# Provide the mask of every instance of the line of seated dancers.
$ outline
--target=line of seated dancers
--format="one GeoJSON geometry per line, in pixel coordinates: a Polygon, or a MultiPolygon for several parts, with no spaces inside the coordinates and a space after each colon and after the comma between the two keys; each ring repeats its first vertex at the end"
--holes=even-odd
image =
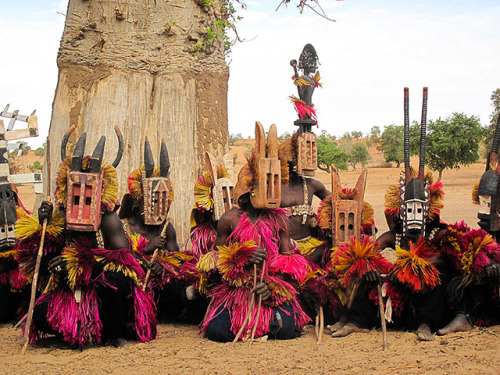
{"type": "Polygon", "coordinates": [[[278,145],[275,125],[271,127],[267,141],[261,124],[256,124],[256,144],[234,187],[226,168],[207,155],[207,169],[195,183],[191,235],[180,247],[174,227],[167,216],[174,199],[174,189],[168,177],[170,165],[165,142],[161,143],[157,167],[148,139],[144,144],[144,165],[130,173],[127,192],[118,206],[118,187],[116,170],[121,158],[120,150],[112,164],[103,163],[104,136],[90,156],[85,156],[86,134],[80,137],[71,156],[66,157],[66,144],[73,129],[68,130],[61,146],[62,160],[57,177],[53,204],[44,200],[35,216],[25,209],[11,184],[0,185],[5,233],[0,244],[0,317],[2,321],[16,321],[27,315],[31,286],[44,220],[46,227],[32,324],[29,328],[31,344],[52,334],[74,347],[103,343],[121,346],[128,340],[149,341],[156,337],[157,321],[199,324],[207,339],[222,342],[251,338],[290,339],[298,337],[321,309],[334,338],[380,326],[377,285],[382,285],[385,319],[396,328],[416,330],[419,340],[433,340],[433,335],[468,330],[477,325],[496,324],[500,318],[499,300],[500,270],[498,196],[497,150],[492,150],[487,169],[473,193],[474,201],[479,204],[479,229],[471,229],[463,222],[451,225],[441,222],[439,215],[443,197],[442,184],[421,170],[417,173],[407,166],[398,184],[388,187],[385,211],[390,230],[377,237],[372,208],[364,199],[366,171],[362,172],[355,188],[342,188],[336,170],[332,166],[332,193],[315,178],[303,176],[299,167],[298,134],[278,145]],[[321,200],[318,213],[314,211],[312,203],[314,196],[321,200]],[[8,229],[15,225],[15,237],[8,229]]]}

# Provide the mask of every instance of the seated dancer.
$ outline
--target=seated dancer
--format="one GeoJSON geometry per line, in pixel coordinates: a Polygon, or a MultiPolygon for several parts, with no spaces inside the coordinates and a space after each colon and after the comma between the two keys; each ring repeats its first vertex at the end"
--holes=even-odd
{"type": "Polygon", "coordinates": [[[2,228],[0,235],[0,322],[6,322],[18,319],[27,308],[27,302],[29,299],[29,288],[27,288],[27,280],[21,273],[18,267],[18,263],[15,258],[16,251],[12,249],[16,243],[14,231],[17,219],[16,209],[26,211],[19,199],[15,186],[7,182],[0,183],[0,228],[2,228]]]}
{"type": "MultiPolygon", "coordinates": [[[[136,255],[142,265],[151,269],[151,276],[148,281],[148,288],[154,295],[157,306],[158,318],[164,321],[191,320],[187,313],[186,308],[195,297],[193,288],[188,289],[185,269],[188,261],[192,260],[192,255],[186,252],[180,252],[175,229],[168,217],[168,213],[174,198],[174,191],[168,176],[170,166],[166,144],[162,140],[159,160],[161,166],[156,169],[149,141],[146,136],[144,144],[144,166],[133,171],[128,178],[128,193],[124,195],[120,209],[119,214],[136,255]]],[[[198,314],[197,323],[201,320],[204,312],[202,307],[198,314]]]]}
{"type": "Polygon", "coordinates": [[[500,300],[499,296],[500,274],[500,254],[498,242],[500,238],[499,198],[500,166],[498,154],[500,142],[500,116],[496,125],[492,148],[487,161],[486,170],[481,177],[480,181],[474,186],[472,197],[474,203],[480,205],[478,214],[480,230],[472,230],[463,223],[458,223],[449,227],[453,240],[443,246],[444,251],[452,260],[451,262],[454,266],[454,273],[448,287],[448,301],[453,308],[453,320],[437,332],[442,335],[460,331],[468,331],[476,324],[498,324],[500,320],[500,300]]]}
{"type": "MultiPolygon", "coordinates": [[[[377,248],[389,254],[394,254],[395,249],[394,263],[391,267],[388,277],[395,312],[401,314],[401,321],[410,328],[417,327],[417,338],[422,341],[430,341],[434,339],[432,332],[437,330],[443,322],[445,313],[445,294],[448,274],[447,263],[433,240],[437,236],[441,237],[446,230],[446,225],[440,222],[439,211],[442,207],[442,185],[439,181],[433,185],[429,174],[424,176],[427,94],[427,88],[424,88],[424,98],[422,114],[420,148],[420,164],[417,178],[410,166],[409,141],[408,88],[405,88],[404,156],[405,164],[405,174],[400,176],[400,186],[390,186],[386,195],[386,216],[390,230],[379,237],[377,248]]],[[[357,294],[348,312],[348,323],[339,330],[333,333],[333,337],[341,337],[375,326],[379,321],[377,317],[378,308],[370,301],[367,293],[357,294]]],[[[375,268],[363,274],[364,281],[371,283],[380,282],[381,276],[386,270],[375,268]]]]}
{"type": "Polygon", "coordinates": [[[239,173],[235,194],[238,200],[238,206],[225,213],[219,221],[215,246],[218,251],[217,266],[222,278],[222,282],[211,290],[211,302],[202,326],[202,331],[210,340],[222,342],[231,341],[243,337],[261,337],[267,334],[270,338],[289,339],[296,337],[309,319],[302,310],[296,299],[297,292],[290,282],[294,280],[301,283],[308,269],[305,260],[300,254],[292,254],[291,244],[286,227],[286,211],[279,208],[280,200],[280,166],[278,158],[277,133],[275,125],[271,126],[266,146],[264,128],[257,121],[256,128],[256,145],[247,163],[239,173]]]}
{"type": "MultiPolygon", "coordinates": [[[[315,196],[322,200],[331,194],[321,182],[311,177],[306,177],[314,174],[315,167],[307,165],[302,159],[307,159],[303,155],[304,144],[308,144],[304,140],[305,137],[311,138],[310,135],[314,136],[314,133],[303,133],[295,132],[291,138],[283,142],[279,148],[279,159],[282,164],[287,163],[282,168],[281,207],[287,209],[290,215],[288,225],[290,236],[295,242],[299,248],[302,255],[307,257],[316,264],[320,264],[327,242],[318,240],[317,225],[317,220],[312,203],[313,197],[315,196]]],[[[311,153],[317,154],[315,146],[311,153]]]]}
{"type": "Polygon", "coordinates": [[[41,293],[36,302],[30,334],[31,344],[46,335],[55,335],[71,345],[78,346],[89,344],[109,342],[116,346],[124,345],[126,339],[136,339],[143,342],[156,338],[156,309],[153,301],[142,289],[143,270],[131,251],[119,217],[114,211],[118,192],[116,168],[121,159],[123,151],[123,139],[120,130],[115,127],[119,142],[119,151],[112,165],[102,163],[106,137],[101,137],[92,155],[84,157],[86,138],[86,132],[80,136],[71,157],[66,158],[66,144],[75,127],[73,125],[64,136],[61,148],[62,162],[59,169],[55,194],[57,209],[53,210],[52,203],[44,201],[39,209],[37,217],[21,213],[16,227],[16,235],[19,241],[16,247],[20,267],[26,277],[31,279],[41,236],[42,221],[48,220],[44,242],[38,289],[41,293]]]}
{"type": "MultiPolygon", "coordinates": [[[[374,212],[372,206],[364,200],[364,196],[367,176],[367,171],[363,170],[358,179],[354,189],[342,188],[340,177],[336,168],[333,164],[331,168],[332,194],[321,201],[318,212],[319,226],[330,238],[332,249],[327,255],[328,263],[323,266],[323,278],[331,294],[336,295],[336,301],[326,308],[333,309],[333,315],[337,321],[330,329],[334,331],[339,329],[347,322],[346,311],[346,304],[348,308],[357,287],[352,288],[358,282],[350,282],[350,278],[346,278],[340,274],[345,273],[346,263],[340,264],[335,263],[338,250],[343,245],[348,246],[354,243],[371,243],[369,237],[374,236],[376,231],[373,216],[374,212]]],[[[360,254],[355,253],[348,256],[354,262],[360,254]]]]}

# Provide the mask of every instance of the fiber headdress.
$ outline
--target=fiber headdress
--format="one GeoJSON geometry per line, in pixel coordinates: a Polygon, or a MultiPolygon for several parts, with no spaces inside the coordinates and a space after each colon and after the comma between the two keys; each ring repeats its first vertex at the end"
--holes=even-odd
{"type": "Polygon", "coordinates": [[[66,210],[66,222],[69,229],[82,230],[95,230],[99,228],[102,211],[113,211],[117,201],[118,187],[116,168],[121,160],[123,153],[123,137],[118,127],[114,127],[119,143],[119,147],[116,158],[111,165],[107,164],[102,165],[106,137],[102,136],[96,146],[92,155],[84,157],[86,138],[86,132],[80,136],[71,157],[66,158],[66,147],[69,137],[76,127],[71,126],[64,136],[61,147],[61,157],[62,161],[57,176],[55,195],[57,207],[66,210]]]}

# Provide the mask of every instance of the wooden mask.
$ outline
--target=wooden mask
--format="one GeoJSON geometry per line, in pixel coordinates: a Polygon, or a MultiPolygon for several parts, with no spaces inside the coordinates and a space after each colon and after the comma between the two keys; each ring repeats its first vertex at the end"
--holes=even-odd
{"type": "Polygon", "coordinates": [[[271,209],[280,207],[281,197],[281,169],[280,162],[278,158],[278,150],[277,129],[275,124],[270,127],[266,144],[265,132],[260,122],[256,122],[255,133],[255,153],[258,165],[258,174],[256,183],[250,195],[251,202],[254,208],[261,209],[271,209]]]}
{"type": "Polygon", "coordinates": [[[300,175],[314,177],[317,166],[317,150],[316,135],[311,132],[305,132],[300,134],[298,138],[297,172],[300,175]]]}
{"type": "Polygon", "coordinates": [[[212,181],[212,198],[214,202],[214,218],[217,222],[223,214],[232,208],[233,197],[234,193],[234,184],[228,177],[218,178],[217,176],[217,172],[215,160],[207,151],[205,154],[205,162],[212,181]]]}

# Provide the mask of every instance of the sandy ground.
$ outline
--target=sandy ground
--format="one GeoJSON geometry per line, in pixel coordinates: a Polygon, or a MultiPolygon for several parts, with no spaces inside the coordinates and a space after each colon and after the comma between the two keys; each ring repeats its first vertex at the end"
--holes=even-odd
{"type": "MultiPolygon", "coordinates": [[[[20,355],[23,341],[20,330],[14,330],[11,325],[0,325],[0,374],[25,374],[29,373],[48,374],[138,374],[259,374],[263,373],[318,374],[332,373],[341,374],[373,373],[416,374],[500,374],[500,326],[483,329],[476,328],[472,331],[437,338],[432,342],[422,343],[417,341],[415,334],[406,332],[388,332],[389,348],[383,352],[381,333],[375,330],[365,334],[354,334],[346,338],[333,339],[326,332],[322,345],[316,345],[315,333],[311,329],[301,338],[284,342],[273,341],[251,345],[241,342],[236,345],[213,343],[199,336],[196,326],[168,325],[161,324],[157,340],[144,344],[132,343],[124,348],[117,349],[110,347],[87,348],[82,351],[64,349],[58,344],[47,342],[45,347],[30,347],[24,357],[20,355]]],[[[476,229],[477,206],[473,205],[470,198],[472,186],[480,178],[485,164],[479,163],[469,167],[444,172],[445,206],[442,212],[442,220],[449,222],[463,220],[476,229]]],[[[369,168],[365,199],[374,206],[376,223],[381,234],[388,229],[383,215],[385,187],[398,182],[399,170],[395,168],[369,168]]],[[[341,181],[347,186],[353,187],[360,171],[341,172],[341,181]]],[[[235,171],[242,165],[246,145],[233,148],[232,153],[238,153],[235,171]]],[[[317,176],[330,190],[331,186],[329,175],[320,171],[317,176]]],[[[372,166],[382,162],[382,156],[372,148],[372,166]]],[[[30,193],[28,188],[21,192],[23,199],[30,199],[30,193]]]]}
{"type": "Polygon", "coordinates": [[[152,342],[141,344],[132,343],[123,348],[103,347],[86,348],[82,351],[63,349],[59,346],[30,347],[25,355],[21,356],[22,339],[19,331],[5,325],[0,327],[0,357],[2,374],[139,374],[329,374],[376,374],[500,374],[498,352],[500,345],[500,326],[493,327],[440,337],[432,342],[417,342],[415,334],[404,332],[388,332],[389,348],[383,351],[381,332],[358,333],[342,339],[335,339],[325,334],[323,342],[317,346],[313,330],[309,330],[303,337],[288,341],[272,341],[251,345],[240,342],[234,347],[229,344],[217,344],[200,337],[196,326],[160,325],[158,338],[152,342]]]}

